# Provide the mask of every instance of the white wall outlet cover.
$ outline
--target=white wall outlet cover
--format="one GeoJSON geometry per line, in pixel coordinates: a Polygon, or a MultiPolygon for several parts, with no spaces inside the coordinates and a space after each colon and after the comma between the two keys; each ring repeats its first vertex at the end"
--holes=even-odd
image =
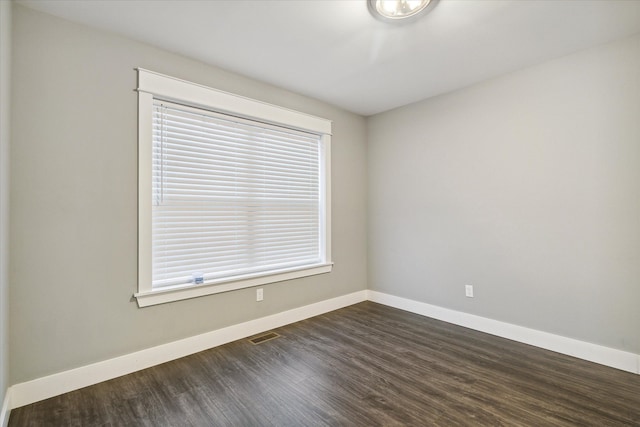
{"type": "Polygon", "coordinates": [[[466,297],[473,297],[473,285],[465,285],[465,293],[466,297]]]}

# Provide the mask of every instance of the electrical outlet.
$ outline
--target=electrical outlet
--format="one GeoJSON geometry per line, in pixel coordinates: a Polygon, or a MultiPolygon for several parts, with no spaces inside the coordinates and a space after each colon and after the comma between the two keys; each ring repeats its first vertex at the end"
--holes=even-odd
{"type": "Polygon", "coordinates": [[[465,285],[465,293],[466,297],[474,298],[473,289],[473,285],[465,285]]]}
{"type": "Polygon", "coordinates": [[[256,290],[256,301],[263,301],[264,297],[263,288],[260,288],[256,290]]]}

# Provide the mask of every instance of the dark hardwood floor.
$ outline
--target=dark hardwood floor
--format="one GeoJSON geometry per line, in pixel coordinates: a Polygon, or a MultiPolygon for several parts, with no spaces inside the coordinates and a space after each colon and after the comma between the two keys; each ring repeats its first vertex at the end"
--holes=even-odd
{"type": "Polygon", "coordinates": [[[420,426],[640,426],[640,376],[580,360],[369,302],[365,302],[275,330],[281,336],[258,345],[242,340],[155,367],[13,410],[8,426],[343,426],[413,425],[420,426]]]}

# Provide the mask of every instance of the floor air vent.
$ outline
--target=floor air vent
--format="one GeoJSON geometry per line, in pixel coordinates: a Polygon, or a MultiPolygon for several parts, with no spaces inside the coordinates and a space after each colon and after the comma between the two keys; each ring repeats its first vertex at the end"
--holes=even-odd
{"type": "Polygon", "coordinates": [[[249,340],[252,344],[257,345],[265,342],[280,337],[278,336],[281,336],[274,332],[269,332],[250,339],[249,340]]]}

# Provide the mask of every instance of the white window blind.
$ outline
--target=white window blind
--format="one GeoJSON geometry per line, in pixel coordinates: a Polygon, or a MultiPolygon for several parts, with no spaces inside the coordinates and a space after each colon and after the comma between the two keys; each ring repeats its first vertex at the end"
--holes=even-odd
{"type": "Polygon", "coordinates": [[[153,108],[152,217],[152,289],[192,283],[194,273],[203,273],[204,282],[310,267],[324,262],[321,177],[321,136],[158,100],[154,100],[153,108]]]}

